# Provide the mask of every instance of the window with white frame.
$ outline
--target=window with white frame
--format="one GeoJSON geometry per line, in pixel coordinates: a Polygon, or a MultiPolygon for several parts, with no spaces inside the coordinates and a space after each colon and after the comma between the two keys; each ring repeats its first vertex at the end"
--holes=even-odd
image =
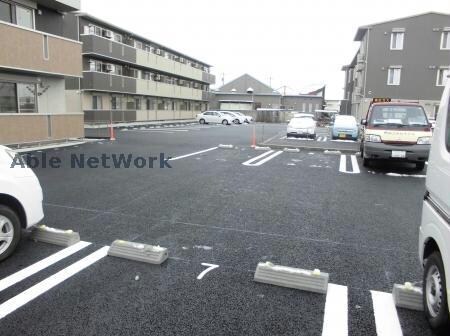
{"type": "Polygon", "coordinates": [[[439,86],[445,86],[447,82],[449,74],[450,74],[449,69],[448,67],[442,67],[438,69],[437,74],[437,78],[436,85],[439,86]]]}
{"type": "Polygon", "coordinates": [[[102,97],[100,96],[95,95],[93,96],[92,97],[92,106],[93,110],[101,110],[103,108],[102,103],[102,97]]]}
{"type": "Polygon", "coordinates": [[[444,50],[450,50],[450,27],[446,28],[445,29],[442,33],[441,38],[441,49],[444,50]]]}
{"type": "Polygon", "coordinates": [[[401,75],[401,67],[390,67],[388,70],[388,74],[387,85],[400,85],[401,75]]]}
{"type": "Polygon", "coordinates": [[[392,31],[391,35],[390,48],[392,50],[403,50],[404,38],[404,31],[392,31]]]}

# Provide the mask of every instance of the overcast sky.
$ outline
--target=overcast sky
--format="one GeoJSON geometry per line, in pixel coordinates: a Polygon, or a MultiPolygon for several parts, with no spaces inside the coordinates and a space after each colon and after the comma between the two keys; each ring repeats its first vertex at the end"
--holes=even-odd
{"type": "Polygon", "coordinates": [[[216,88],[222,85],[222,73],[226,83],[246,72],[269,85],[270,77],[272,86],[275,90],[285,85],[290,88],[289,93],[307,92],[324,84],[328,85],[326,99],[342,99],[344,75],[340,70],[342,65],[349,64],[359,45],[353,39],[358,26],[431,11],[450,13],[450,0],[313,0],[309,1],[291,0],[161,0],[157,1],[139,0],[129,0],[122,2],[107,0],[82,0],[82,10],[91,14],[212,65],[212,71],[216,76],[216,88]]]}

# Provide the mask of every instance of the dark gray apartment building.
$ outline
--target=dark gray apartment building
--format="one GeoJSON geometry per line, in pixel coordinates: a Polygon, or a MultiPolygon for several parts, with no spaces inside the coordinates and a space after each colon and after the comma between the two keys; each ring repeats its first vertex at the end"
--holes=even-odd
{"type": "Polygon", "coordinates": [[[72,102],[84,111],[85,123],[126,122],[157,120],[188,119],[193,118],[198,113],[207,109],[209,94],[209,86],[215,82],[215,78],[210,72],[210,65],[141,36],[84,13],[77,13],[75,17],[79,41],[83,43],[83,78],[79,80],[68,80],[66,86],[69,96],[73,97],[72,102]],[[79,91],[83,92],[81,101],[75,99],[79,91]]]}
{"type": "MultiPolygon", "coordinates": [[[[50,0],[0,0],[0,144],[14,144],[51,141],[82,137],[84,133],[83,122],[83,115],[80,109],[68,107],[73,105],[65,93],[65,79],[70,78],[81,79],[82,73],[81,51],[82,47],[75,34],[71,34],[65,27],[73,24],[67,12],[79,10],[81,3],[77,0],[54,1],[50,0]]],[[[79,93],[76,99],[81,100],[79,93]]]]}
{"type": "Polygon", "coordinates": [[[341,104],[344,113],[351,114],[360,119],[365,115],[373,98],[390,98],[394,101],[417,102],[423,105],[429,116],[435,116],[439,106],[441,96],[449,73],[450,57],[450,15],[432,12],[359,27],[353,40],[360,42],[360,48],[350,63],[342,68],[345,73],[345,88],[344,99],[341,104]]]}
{"type": "Polygon", "coordinates": [[[211,93],[210,108],[216,110],[241,111],[250,111],[254,110],[265,111],[283,111],[313,112],[316,110],[321,110],[324,106],[324,89],[322,89],[310,94],[302,94],[292,95],[281,93],[268,85],[247,74],[245,74],[222,86],[217,90],[211,93]]]}

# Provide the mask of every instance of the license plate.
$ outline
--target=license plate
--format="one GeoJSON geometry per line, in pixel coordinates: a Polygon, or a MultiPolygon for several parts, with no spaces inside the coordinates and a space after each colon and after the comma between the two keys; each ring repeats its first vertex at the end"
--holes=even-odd
{"type": "Polygon", "coordinates": [[[406,156],[406,151],[392,151],[392,157],[395,158],[405,158],[406,156]]]}
{"type": "Polygon", "coordinates": [[[339,138],[346,138],[346,134],[344,133],[339,133],[339,138]]]}

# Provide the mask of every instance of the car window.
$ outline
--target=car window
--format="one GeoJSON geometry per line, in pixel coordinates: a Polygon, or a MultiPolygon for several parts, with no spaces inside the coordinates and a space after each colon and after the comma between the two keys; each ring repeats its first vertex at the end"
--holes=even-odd
{"type": "Polygon", "coordinates": [[[204,115],[212,115],[212,112],[205,112],[204,115]]]}
{"type": "Polygon", "coordinates": [[[425,112],[422,107],[418,106],[402,106],[375,106],[372,111],[369,122],[370,125],[375,126],[381,125],[386,126],[407,126],[412,127],[419,126],[423,127],[428,125],[428,121],[425,112]]]}

